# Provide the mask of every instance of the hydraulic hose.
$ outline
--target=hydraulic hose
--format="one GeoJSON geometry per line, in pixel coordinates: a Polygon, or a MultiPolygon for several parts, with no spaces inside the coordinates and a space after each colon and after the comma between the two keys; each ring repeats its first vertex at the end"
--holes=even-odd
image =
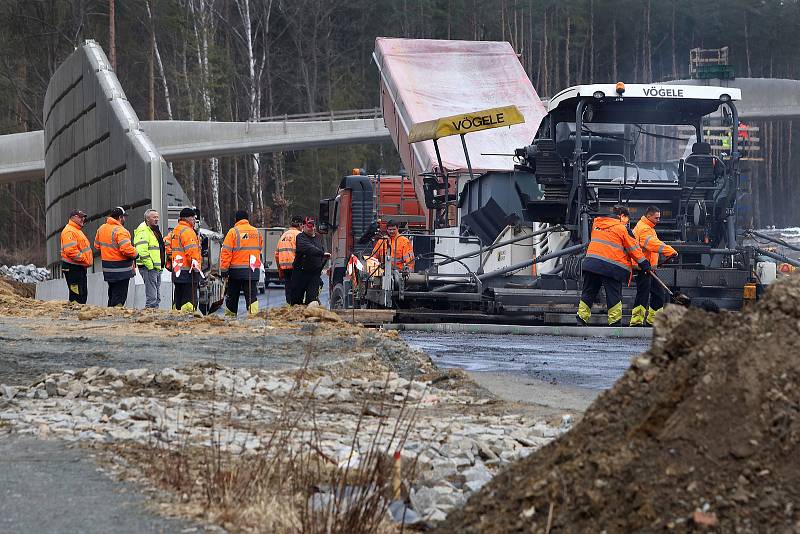
{"type": "MultiPolygon", "coordinates": [[[[584,244],[578,244],[561,250],[509,266],[505,268],[494,271],[477,276],[477,279],[482,282],[486,280],[528,267],[534,264],[549,260],[555,258],[568,255],[585,249],[588,245],[584,244]]],[[[445,292],[460,287],[456,284],[450,284],[433,289],[432,292],[445,292]]]]}
{"type": "Polygon", "coordinates": [[[485,248],[481,247],[476,251],[463,254],[454,257],[450,257],[445,261],[431,266],[426,271],[435,266],[437,267],[449,264],[450,263],[490,251],[500,247],[516,243],[525,239],[548,233],[566,230],[563,226],[558,225],[554,227],[542,229],[528,234],[490,245],[485,248]]]}

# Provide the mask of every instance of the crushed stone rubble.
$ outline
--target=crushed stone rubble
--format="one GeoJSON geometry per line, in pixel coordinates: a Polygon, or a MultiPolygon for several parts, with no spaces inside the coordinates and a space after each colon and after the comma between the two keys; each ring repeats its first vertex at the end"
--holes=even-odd
{"type": "Polygon", "coordinates": [[[121,371],[114,368],[93,367],[50,374],[27,387],[0,385],[0,433],[20,433],[75,442],[111,444],[137,443],[145,446],[216,445],[235,454],[259,453],[272,434],[270,423],[276,421],[285,405],[299,410],[313,398],[314,418],[302,417],[293,434],[290,447],[302,448],[316,428],[320,451],[343,466],[357,464],[361,455],[368,453],[370,439],[355,440],[359,445],[353,446],[357,425],[361,417],[359,435],[373,436],[381,425],[392,424],[391,410],[397,411],[403,403],[420,410],[401,452],[404,461],[416,461],[416,480],[410,491],[411,508],[404,510],[395,520],[433,524],[443,520],[449,511],[464,504],[469,496],[483,487],[501,467],[533,453],[572,427],[572,417],[564,415],[559,426],[551,426],[544,420],[534,421],[519,415],[495,415],[448,412],[445,408],[460,405],[486,405],[493,401],[459,390],[441,390],[428,382],[406,380],[394,372],[375,373],[371,378],[344,378],[326,374],[301,379],[285,372],[197,365],[180,369],[166,368],[156,371],[144,368],[121,371]]]}
{"type": "Polygon", "coordinates": [[[28,264],[26,265],[14,265],[10,266],[4,265],[0,266],[0,276],[7,277],[23,283],[34,283],[44,281],[50,279],[50,271],[46,268],[37,267],[33,264],[28,264]]]}

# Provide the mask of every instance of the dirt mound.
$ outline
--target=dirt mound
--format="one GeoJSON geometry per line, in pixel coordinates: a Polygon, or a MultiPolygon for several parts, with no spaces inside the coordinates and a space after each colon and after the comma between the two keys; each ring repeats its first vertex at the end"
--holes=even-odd
{"type": "Polygon", "coordinates": [[[800,276],[774,286],[754,308],[741,314],[707,312],[671,307],[657,325],[651,350],[633,360],[633,365],[612,389],[599,397],[576,428],[549,446],[506,470],[446,521],[447,532],[648,532],[713,527],[723,532],[800,532],[800,338],[800,276]]]}
{"type": "Polygon", "coordinates": [[[276,309],[271,309],[259,313],[259,317],[263,318],[266,316],[269,320],[287,322],[285,323],[300,322],[317,322],[340,323],[344,322],[338,314],[319,306],[283,306],[276,309]]]}
{"type": "Polygon", "coordinates": [[[5,277],[0,277],[0,294],[10,296],[16,296],[29,298],[33,298],[35,295],[35,284],[30,284],[21,282],[5,277]]]}

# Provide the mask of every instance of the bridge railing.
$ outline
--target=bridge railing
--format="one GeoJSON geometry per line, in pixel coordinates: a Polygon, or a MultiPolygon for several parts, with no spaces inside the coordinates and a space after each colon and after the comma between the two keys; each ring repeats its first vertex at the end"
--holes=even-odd
{"type": "Polygon", "coordinates": [[[261,122],[297,122],[320,121],[346,120],[365,119],[377,119],[382,118],[381,108],[366,108],[368,109],[345,110],[298,114],[286,114],[273,116],[263,117],[258,120],[261,122]]]}

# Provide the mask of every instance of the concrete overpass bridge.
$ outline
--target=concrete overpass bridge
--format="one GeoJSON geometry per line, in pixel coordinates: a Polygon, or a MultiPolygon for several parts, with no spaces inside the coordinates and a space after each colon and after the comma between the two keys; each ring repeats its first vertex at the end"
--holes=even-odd
{"type": "MultiPolygon", "coordinates": [[[[143,133],[148,136],[162,157],[168,162],[192,159],[328,147],[344,144],[364,144],[391,141],[379,108],[267,117],[258,122],[171,121],[139,121],[138,126],[143,133]]],[[[45,178],[44,130],[0,136],[0,184],[45,178]]]]}

